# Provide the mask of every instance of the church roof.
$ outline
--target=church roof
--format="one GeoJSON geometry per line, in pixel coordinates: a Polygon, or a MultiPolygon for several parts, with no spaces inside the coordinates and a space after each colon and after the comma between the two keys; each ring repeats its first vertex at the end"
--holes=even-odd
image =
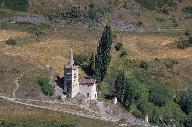
{"type": "Polygon", "coordinates": [[[72,68],[77,69],[78,67],[77,65],[76,67],[74,63],[73,52],[71,48],[69,61],[67,65],[64,66],[67,68],[72,68]]]}
{"type": "Polygon", "coordinates": [[[96,80],[94,79],[80,79],[79,81],[79,85],[92,85],[93,86],[96,82],[96,80]]]}

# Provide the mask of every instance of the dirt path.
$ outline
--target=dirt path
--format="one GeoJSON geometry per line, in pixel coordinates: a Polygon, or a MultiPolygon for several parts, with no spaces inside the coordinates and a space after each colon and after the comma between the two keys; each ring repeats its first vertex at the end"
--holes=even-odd
{"type": "MultiPolygon", "coordinates": [[[[58,112],[68,113],[70,114],[79,116],[93,119],[107,121],[113,122],[120,125],[123,123],[119,123],[119,119],[120,121],[122,116],[120,116],[116,117],[108,115],[93,111],[89,109],[90,110],[85,109],[78,105],[70,104],[66,104],[59,101],[45,101],[41,100],[27,99],[23,100],[25,99],[14,98],[8,97],[1,95],[0,94],[0,99],[4,99],[4,100],[12,102],[18,104],[32,107],[37,108],[50,110],[58,112]]],[[[126,117],[127,121],[127,125],[133,125],[145,127],[150,127],[150,124],[145,123],[145,122],[138,119],[134,117],[130,114],[123,113],[125,119],[126,117]]]]}
{"type": "Polygon", "coordinates": [[[19,87],[19,82],[18,84],[19,80],[23,77],[23,74],[20,74],[20,76],[15,78],[13,82],[16,84],[16,87],[13,92],[13,98],[17,97],[16,96],[15,94],[17,90],[19,87]]]}
{"type": "Polygon", "coordinates": [[[49,104],[49,106],[45,105],[42,106],[42,105],[31,104],[26,102],[22,102],[20,99],[12,98],[4,96],[0,96],[0,98],[11,102],[15,102],[14,103],[23,105],[37,108],[46,109],[55,111],[60,112],[68,113],[74,115],[78,115],[78,116],[90,118],[95,119],[101,120],[108,121],[116,122],[120,120],[118,119],[112,118],[104,116],[100,116],[99,114],[87,113],[88,114],[77,112],[76,110],[76,112],[69,109],[63,108],[61,108],[60,106],[56,106],[52,107],[54,106],[51,107],[49,104]]]}

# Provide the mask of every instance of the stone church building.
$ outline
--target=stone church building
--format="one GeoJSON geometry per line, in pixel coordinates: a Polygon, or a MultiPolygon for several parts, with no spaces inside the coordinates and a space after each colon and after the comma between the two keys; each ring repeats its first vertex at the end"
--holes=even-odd
{"type": "Polygon", "coordinates": [[[66,93],[69,97],[73,98],[74,97],[79,93],[84,95],[85,96],[89,99],[92,100],[97,99],[97,93],[96,89],[97,83],[96,85],[96,80],[92,79],[79,79],[79,71],[78,66],[75,65],[74,62],[72,50],[71,51],[71,56],[68,65],[65,65],[64,68],[64,93],[66,93]]]}

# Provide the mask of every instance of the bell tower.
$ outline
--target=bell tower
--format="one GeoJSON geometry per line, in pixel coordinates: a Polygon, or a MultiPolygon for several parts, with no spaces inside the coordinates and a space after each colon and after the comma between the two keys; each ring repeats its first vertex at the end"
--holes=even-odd
{"type": "Polygon", "coordinates": [[[79,80],[79,75],[78,66],[75,66],[74,63],[73,55],[73,51],[71,50],[70,54],[70,58],[68,64],[69,65],[64,66],[64,93],[66,93],[69,97],[73,98],[79,91],[79,83],[78,78],[79,80]]]}

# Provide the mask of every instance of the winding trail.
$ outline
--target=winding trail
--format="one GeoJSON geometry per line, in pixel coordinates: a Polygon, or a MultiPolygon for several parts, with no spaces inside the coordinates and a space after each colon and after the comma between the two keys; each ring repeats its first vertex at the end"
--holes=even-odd
{"type": "Polygon", "coordinates": [[[19,83],[18,82],[23,76],[23,74],[20,74],[20,76],[15,78],[13,82],[16,84],[16,87],[13,92],[13,98],[16,98],[16,92],[19,87],[19,83]]]}

